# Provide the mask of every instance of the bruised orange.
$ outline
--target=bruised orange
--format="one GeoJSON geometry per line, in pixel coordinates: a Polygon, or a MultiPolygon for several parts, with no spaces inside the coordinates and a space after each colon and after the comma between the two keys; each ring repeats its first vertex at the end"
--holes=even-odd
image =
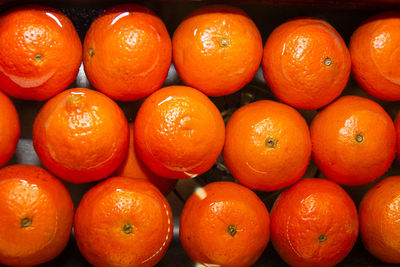
{"type": "Polygon", "coordinates": [[[12,165],[0,169],[0,211],[1,215],[0,226],[0,263],[10,266],[34,266],[48,261],[59,255],[66,246],[69,240],[71,232],[73,220],[74,208],[70,194],[64,185],[55,177],[42,168],[36,166],[22,165],[12,165]]]}
{"type": "Polygon", "coordinates": [[[131,101],[143,98],[160,88],[166,79],[171,62],[172,52],[170,37],[164,24],[156,14],[147,8],[136,4],[123,4],[106,9],[100,16],[94,20],[85,37],[83,49],[83,61],[86,74],[90,82],[95,88],[114,99],[124,101],[131,101]]]}
{"type": "Polygon", "coordinates": [[[400,264],[400,211],[399,207],[400,203],[400,176],[394,176],[385,178],[370,189],[364,196],[360,204],[359,210],[360,222],[360,232],[363,243],[366,249],[372,254],[382,261],[387,263],[396,264],[400,264]]]}
{"type": "Polygon", "coordinates": [[[344,89],[349,78],[351,66],[351,62],[350,55],[345,43],[339,33],[327,22],[319,19],[309,18],[295,18],[279,26],[271,33],[266,42],[264,49],[264,54],[262,63],[264,76],[269,87],[278,99],[292,106],[302,109],[315,109],[320,108],[328,104],[340,95],[344,89]]]}
{"type": "Polygon", "coordinates": [[[113,176],[119,176],[135,178],[139,178],[146,179],[158,188],[165,195],[169,193],[175,186],[178,180],[165,178],[158,175],[149,170],[137,154],[136,149],[134,143],[134,123],[129,123],[130,136],[129,137],[129,146],[127,155],[123,162],[113,174],[113,176]]]}
{"type": "Polygon", "coordinates": [[[8,162],[12,156],[16,149],[18,141],[20,136],[20,132],[19,117],[16,109],[13,103],[4,93],[0,91],[0,166],[2,166],[8,162]]]}
{"type": "Polygon", "coordinates": [[[258,198],[256,194],[247,188],[232,182],[215,182],[207,185],[202,188],[198,188],[195,193],[191,195],[185,204],[180,220],[180,240],[185,250],[191,259],[195,262],[207,266],[250,266],[256,262],[261,255],[268,243],[269,239],[269,215],[267,209],[262,201],[258,198]]]}
{"type": "Polygon", "coordinates": [[[383,108],[375,102],[369,99],[357,96],[343,96],[322,110],[313,120],[311,126],[311,136],[313,149],[312,156],[317,165],[326,177],[338,183],[345,185],[361,185],[372,181],[384,174],[389,168],[395,156],[396,146],[396,136],[394,124],[391,118],[383,108]]]}
{"type": "Polygon", "coordinates": [[[271,240],[276,250],[285,262],[292,266],[334,266],[345,258],[351,250],[358,236],[359,225],[356,207],[353,201],[347,193],[338,185],[328,180],[320,179],[303,179],[283,192],[277,199],[274,204],[271,211],[271,240]]]}
{"type": "Polygon", "coordinates": [[[237,181],[242,184],[255,190],[272,191],[284,188],[294,183],[302,177],[307,169],[311,154],[311,141],[310,134],[307,123],[301,115],[293,108],[284,104],[268,100],[262,100],[245,105],[234,112],[227,125],[226,130],[226,136],[223,154],[224,163],[237,181]]]}
{"type": "Polygon", "coordinates": [[[145,164],[155,173],[164,177],[177,179],[192,178],[209,170],[216,161],[223,147],[225,135],[225,128],[223,119],[218,109],[208,97],[199,91],[190,87],[182,86],[170,86],[156,91],[143,102],[136,116],[134,128],[135,136],[135,144],[138,154],[145,164]]]}
{"type": "Polygon", "coordinates": [[[349,47],[352,61],[352,72],[355,79],[367,93],[379,99],[387,101],[400,101],[400,70],[398,67],[398,59],[400,55],[400,12],[396,11],[394,12],[385,12],[369,18],[359,26],[353,34],[351,38],[349,47]]]}
{"type": "Polygon", "coordinates": [[[50,99],[41,109],[35,120],[33,128],[33,144],[38,157],[46,168],[62,179],[75,183],[91,182],[105,178],[115,171],[124,159],[127,152],[129,139],[129,132],[127,120],[124,114],[117,104],[105,95],[96,91],[88,89],[74,88],[65,91],[50,99]]]}
{"type": "Polygon", "coordinates": [[[192,13],[182,21],[176,30],[173,36],[173,61],[176,69],[180,77],[186,85],[193,87],[210,96],[218,96],[231,94],[239,90],[253,78],[259,68],[262,56],[262,41],[261,36],[257,27],[248,15],[242,10],[236,7],[225,5],[211,5],[200,8],[192,13]]]}
{"type": "Polygon", "coordinates": [[[0,16],[0,89],[10,96],[17,98],[31,100],[45,100],[55,95],[62,90],[66,88],[73,82],[77,75],[82,58],[82,45],[78,35],[72,23],[65,14],[59,11],[49,7],[37,5],[28,5],[14,8],[7,11],[0,16]]]}
{"type": "Polygon", "coordinates": [[[155,266],[164,255],[172,239],[173,229],[173,219],[171,210],[167,201],[158,189],[146,180],[122,177],[112,177],[92,188],[84,195],[77,209],[74,222],[75,236],[80,252],[93,266],[155,266]]]}

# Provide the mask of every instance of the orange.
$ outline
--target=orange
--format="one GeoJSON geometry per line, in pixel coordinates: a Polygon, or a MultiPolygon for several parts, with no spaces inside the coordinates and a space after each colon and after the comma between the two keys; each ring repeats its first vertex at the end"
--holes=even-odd
{"type": "Polygon", "coordinates": [[[57,176],[67,181],[75,183],[81,183],[99,180],[106,177],[116,170],[126,156],[129,139],[129,131],[126,117],[117,104],[109,98],[101,93],[88,89],[73,88],[65,91],[50,99],[41,109],[35,120],[33,128],[33,144],[37,154],[45,167],[57,176]]]}
{"type": "Polygon", "coordinates": [[[220,96],[234,93],[250,82],[256,73],[260,65],[262,56],[262,41],[261,36],[257,27],[248,15],[242,10],[235,7],[224,5],[213,5],[203,7],[195,11],[183,20],[174,33],[172,42],[173,46],[173,61],[178,74],[185,84],[195,88],[210,96],[220,96]]]}
{"type": "Polygon", "coordinates": [[[92,188],[84,195],[77,209],[74,222],[75,236],[80,252],[93,266],[155,266],[164,255],[172,239],[173,229],[173,220],[170,206],[165,198],[158,189],[146,180],[121,177],[112,177],[92,188]]]}
{"type": "Polygon", "coordinates": [[[256,194],[247,188],[232,182],[215,182],[198,189],[187,201],[182,212],[180,220],[180,240],[185,250],[191,259],[195,262],[207,266],[249,266],[255,263],[266,247],[269,240],[269,215],[267,209],[262,201],[258,198],[256,194]]]}
{"type": "Polygon", "coordinates": [[[113,174],[113,176],[121,176],[135,178],[139,178],[146,179],[154,185],[165,195],[169,193],[175,186],[178,180],[172,179],[167,179],[155,174],[148,169],[142,161],[137,154],[134,143],[134,123],[129,123],[130,136],[129,139],[129,146],[127,155],[123,162],[113,174]]]}
{"type": "Polygon", "coordinates": [[[338,185],[328,180],[318,179],[303,179],[283,192],[276,200],[271,211],[271,240],[276,250],[285,262],[292,266],[334,266],[345,258],[351,250],[357,238],[359,225],[356,207],[349,195],[338,185]]]}
{"type": "Polygon", "coordinates": [[[82,45],[78,35],[72,23],[64,14],[57,10],[48,7],[36,5],[27,5],[8,10],[0,16],[0,88],[7,94],[16,98],[31,100],[46,100],[66,88],[73,82],[77,75],[82,58],[82,45]]]}
{"type": "Polygon", "coordinates": [[[396,117],[395,120],[396,138],[397,137],[396,139],[397,141],[396,147],[397,153],[397,159],[400,163],[400,112],[399,111],[396,117]]]}
{"type": "Polygon", "coordinates": [[[355,96],[345,96],[340,98],[321,111],[313,120],[310,128],[313,148],[312,156],[317,165],[326,177],[338,183],[345,185],[360,185],[365,184],[374,180],[385,173],[391,165],[395,156],[396,144],[396,136],[393,121],[383,108],[375,102],[366,98],[355,96]]]}
{"type": "Polygon", "coordinates": [[[112,7],[107,9],[99,17],[94,20],[85,37],[83,51],[83,61],[86,75],[93,86],[113,99],[124,101],[131,101],[143,98],[160,88],[167,76],[171,62],[172,52],[170,37],[164,24],[156,14],[147,8],[136,4],[126,4],[112,7]]]}
{"type": "Polygon", "coordinates": [[[400,101],[400,73],[398,61],[400,54],[399,45],[400,47],[400,12],[386,12],[369,18],[356,29],[351,38],[349,47],[352,61],[352,72],[355,79],[366,92],[372,96],[387,101],[400,101]]]}
{"type": "Polygon", "coordinates": [[[170,86],[157,91],[147,98],[141,106],[137,114],[134,127],[135,137],[135,144],[138,154],[145,164],[155,173],[161,176],[175,179],[192,178],[209,170],[216,161],[223,147],[225,135],[225,128],[223,119],[218,109],[207,96],[195,89],[184,86],[170,86]]]}
{"type": "Polygon", "coordinates": [[[311,154],[311,139],[307,123],[301,115],[293,108],[284,104],[268,100],[262,100],[245,105],[238,109],[232,116],[228,122],[226,129],[226,136],[223,154],[223,158],[226,166],[238,182],[246,186],[255,190],[272,191],[284,188],[294,183],[303,176],[307,168],[311,154]]]}
{"type": "Polygon", "coordinates": [[[322,20],[310,18],[297,18],[284,23],[275,29],[269,36],[264,48],[264,55],[262,63],[264,76],[269,87],[278,99],[292,106],[302,109],[315,109],[320,108],[328,104],[340,95],[344,89],[349,78],[351,65],[350,55],[345,43],[337,31],[328,23],[322,20]]]}
{"type": "Polygon", "coordinates": [[[72,228],[74,209],[73,203],[70,195],[67,189],[59,180],[43,169],[39,167],[26,165],[12,165],[0,169],[0,211],[1,215],[0,226],[0,263],[11,266],[34,266],[48,261],[59,255],[66,246],[69,240],[72,228]]]}
{"type": "Polygon", "coordinates": [[[360,233],[364,246],[369,252],[382,261],[393,264],[400,264],[400,212],[399,208],[400,192],[400,176],[393,176],[384,179],[370,189],[364,196],[359,206],[360,226],[360,233]]]}
{"type": "Polygon", "coordinates": [[[16,109],[13,103],[4,93],[0,91],[0,153],[0,166],[2,166],[8,162],[12,156],[16,149],[17,145],[20,135],[20,130],[19,117],[16,109]]]}

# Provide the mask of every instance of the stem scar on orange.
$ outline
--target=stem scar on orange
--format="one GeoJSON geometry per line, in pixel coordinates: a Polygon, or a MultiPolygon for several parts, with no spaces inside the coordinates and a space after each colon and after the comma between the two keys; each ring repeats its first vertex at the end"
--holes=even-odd
{"type": "Polygon", "coordinates": [[[350,50],[352,62],[352,72],[355,79],[366,92],[372,96],[387,101],[400,101],[400,72],[398,60],[400,56],[400,12],[396,12],[385,12],[369,18],[359,26],[353,34],[350,41],[350,50]]]}
{"type": "Polygon", "coordinates": [[[188,85],[197,89],[210,96],[218,96],[231,94],[239,90],[249,82],[255,75],[260,65],[262,56],[262,39],[257,27],[248,15],[242,10],[235,7],[224,5],[212,5],[203,7],[195,11],[183,20],[176,30],[173,36],[173,62],[181,79],[188,85]]]}
{"type": "Polygon", "coordinates": [[[0,169],[0,211],[1,215],[0,226],[0,263],[11,266],[35,266],[48,261],[59,255],[66,246],[71,234],[74,212],[74,207],[70,194],[64,185],[55,177],[42,168],[36,166],[22,165],[12,165],[0,169]]]}
{"type": "Polygon", "coordinates": [[[304,109],[315,109],[320,108],[328,104],[340,95],[344,89],[349,78],[351,66],[350,54],[346,45],[339,33],[328,23],[322,20],[310,18],[295,18],[279,26],[271,33],[266,42],[264,49],[264,54],[262,63],[264,76],[269,87],[279,100],[297,108],[304,109]]]}
{"type": "Polygon", "coordinates": [[[328,180],[311,178],[302,180],[285,190],[276,200],[271,211],[271,240],[275,248],[284,261],[292,266],[334,266],[345,258],[351,250],[357,238],[359,225],[356,207],[353,201],[347,193],[338,185],[328,180]]]}
{"type": "Polygon", "coordinates": [[[311,155],[311,141],[310,134],[307,123],[301,115],[293,108],[284,104],[267,100],[262,100],[245,105],[238,109],[232,116],[228,122],[226,129],[226,136],[223,154],[224,163],[237,181],[242,184],[255,190],[270,191],[278,190],[293,184],[303,176],[307,168],[311,155]]]}
{"type": "Polygon", "coordinates": [[[169,203],[158,189],[146,180],[122,177],[112,177],[92,188],[84,195],[78,207],[75,215],[74,226],[77,244],[82,255],[94,266],[155,266],[163,257],[172,239],[173,229],[173,218],[169,203]]]}
{"type": "Polygon", "coordinates": [[[218,109],[208,97],[198,90],[184,86],[170,86],[156,91],[144,101],[137,114],[134,127],[136,148],[141,159],[154,173],[164,177],[176,179],[194,178],[210,169],[216,161],[221,152],[224,143],[225,133],[224,121],[218,109]]]}
{"type": "Polygon", "coordinates": [[[146,179],[154,185],[166,196],[175,186],[178,180],[174,179],[169,179],[160,176],[156,174],[149,170],[140,158],[137,153],[134,143],[134,123],[129,123],[130,136],[129,137],[129,146],[127,155],[123,162],[113,174],[113,176],[121,176],[126,177],[146,179]]]}
{"type": "Polygon", "coordinates": [[[396,264],[400,264],[400,234],[399,230],[400,224],[400,211],[399,207],[400,201],[400,176],[393,176],[385,178],[371,188],[364,196],[360,204],[359,210],[360,220],[360,232],[363,243],[365,247],[369,252],[382,261],[387,263],[396,264]]]}
{"type": "Polygon", "coordinates": [[[20,135],[20,130],[19,117],[16,109],[13,103],[4,93],[0,91],[0,166],[2,166],[8,162],[12,156],[16,149],[20,135]]]}
{"type": "Polygon", "coordinates": [[[74,88],[65,91],[50,99],[41,109],[35,120],[33,128],[33,144],[39,158],[45,167],[60,178],[73,183],[81,183],[99,180],[108,176],[117,169],[125,157],[128,148],[129,136],[128,122],[124,114],[117,104],[102,93],[90,89],[74,88]]]}
{"type": "Polygon", "coordinates": [[[190,196],[185,205],[180,218],[180,240],[186,252],[193,261],[208,266],[250,266],[256,262],[259,258],[268,244],[269,238],[269,216],[268,211],[264,204],[253,191],[241,185],[231,182],[213,182],[201,188],[198,188],[196,192],[190,196]]]}
{"type": "Polygon", "coordinates": [[[394,124],[391,118],[383,108],[375,102],[366,98],[355,96],[343,96],[322,110],[313,120],[311,126],[311,137],[313,149],[312,155],[317,165],[326,177],[340,184],[347,185],[360,185],[371,182],[385,173],[389,168],[395,156],[396,146],[396,136],[394,124]]]}
{"type": "Polygon", "coordinates": [[[82,60],[82,45],[78,35],[71,21],[64,14],[57,10],[48,7],[36,5],[28,5],[14,8],[7,11],[0,16],[0,88],[7,94],[16,98],[31,100],[45,100],[55,95],[70,85],[76,77],[82,60]]]}
{"type": "Polygon", "coordinates": [[[122,101],[131,101],[143,98],[160,88],[166,79],[171,62],[172,52],[171,40],[165,25],[157,15],[147,8],[136,4],[123,4],[106,9],[104,13],[94,20],[85,37],[83,49],[83,61],[86,75],[95,88],[114,99],[122,101]]]}

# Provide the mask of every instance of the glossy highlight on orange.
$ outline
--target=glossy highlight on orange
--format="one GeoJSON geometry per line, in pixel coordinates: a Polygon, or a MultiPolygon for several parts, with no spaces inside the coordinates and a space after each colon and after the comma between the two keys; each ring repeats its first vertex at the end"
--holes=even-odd
{"type": "Polygon", "coordinates": [[[82,58],[82,45],[78,35],[74,26],[67,16],[55,9],[49,7],[37,5],[26,5],[14,8],[7,11],[0,16],[0,89],[10,96],[21,99],[42,101],[50,98],[69,86],[73,82],[77,75],[82,58]]]}
{"type": "Polygon", "coordinates": [[[122,177],[112,177],[92,188],[84,195],[76,211],[74,225],[76,239],[80,252],[93,266],[155,266],[165,254],[172,239],[173,229],[173,219],[171,210],[168,202],[159,190],[149,182],[143,179],[138,179],[122,177]]]}

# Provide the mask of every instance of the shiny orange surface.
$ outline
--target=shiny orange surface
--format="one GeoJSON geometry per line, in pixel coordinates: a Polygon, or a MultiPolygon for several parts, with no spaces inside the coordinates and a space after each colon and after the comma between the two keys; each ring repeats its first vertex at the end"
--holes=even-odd
{"type": "Polygon", "coordinates": [[[99,180],[108,176],[119,166],[127,153],[129,138],[129,132],[127,119],[117,104],[105,95],[93,90],[76,88],[64,91],[47,102],[36,117],[33,129],[33,145],[43,165],[56,175],[65,180],[76,183],[80,183],[99,180]]]}
{"type": "Polygon", "coordinates": [[[263,202],[259,199],[255,193],[243,186],[230,182],[214,182],[196,190],[187,201],[182,212],[180,220],[180,240],[185,250],[193,261],[209,266],[249,266],[255,263],[267,245],[269,238],[269,214],[263,202]]]}
{"type": "Polygon", "coordinates": [[[367,19],[362,25],[356,29],[351,38],[350,45],[350,49],[352,60],[352,72],[355,79],[366,92],[375,97],[387,101],[400,101],[400,71],[399,66],[400,48],[400,12],[386,12],[367,19]]]}
{"type": "Polygon", "coordinates": [[[226,138],[223,153],[224,163],[237,181],[246,186],[255,190],[272,191],[284,188],[294,183],[303,176],[307,168],[311,154],[311,140],[309,130],[306,122],[300,114],[293,108],[284,104],[268,100],[261,100],[244,106],[237,110],[232,116],[228,122],[226,130],[226,138]]]}
{"type": "Polygon", "coordinates": [[[168,202],[155,186],[143,179],[137,179],[122,177],[113,177],[95,186],[86,193],[76,211],[74,226],[77,243],[80,251],[89,262],[95,266],[154,266],[164,255],[172,239],[173,223],[171,210],[168,202]]]}
{"type": "Polygon", "coordinates": [[[326,177],[340,184],[347,185],[360,185],[365,184],[374,180],[385,173],[389,168],[395,156],[396,146],[396,137],[394,124],[391,118],[381,106],[375,102],[366,98],[355,96],[343,96],[321,111],[314,119],[311,125],[311,136],[313,148],[312,156],[319,168],[326,177]]]}
{"type": "Polygon", "coordinates": [[[40,264],[55,258],[66,246],[70,236],[72,226],[74,209],[71,197],[65,186],[55,177],[40,167],[24,165],[11,165],[0,170],[0,211],[1,215],[0,224],[0,263],[7,265],[18,266],[32,266],[40,264]],[[29,223],[23,224],[24,219],[28,219],[29,223]]]}
{"type": "Polygon", "coordinates": [[[284,261],[292,266],[334,266],[345,258],[352,248],[358,235],[359,225],[357,211],[353,201],[347,193],[339,186],[331,181],[320,179],[303,179],[283,192],[277,199],[271,211],[271,240],[275,248],[284,261]]]}
{"type": "Polygon", "coordinates": [[[136,150],[143,161],[152,171],[161,176],[175,179],[192,178],[210,169],[216,161],[223,147],[225,134],[225,126],[220,112],[207,96],[195,89],[184,86],[170,86],[157,91],[144,101],[137,114],[134,129],[136,150]]]}
{"type": "Polygon", "coordinates": [[[365,247],[369,252],[382,261],[387,263],[396,264],[400,264],[400,176],[391,176],[384,179],[369,190],[365,195],[359,207],[360,223],[360,232],[363,243],[365,247]]]}
{"type": "Polygon", "coordinates": [[[23,6],[12,9],[4,13],[0,17],[0,89],[9,95],[17,98],[31,100],[45,100],[53,96],[71,84],[77,76],[82,57],[82,46],[78,35],[74,27],[69,18],[59,11],[48,7],[34,5],[36,6],[23,6]]]}
{"type": "Polygon", "coordinates": [[[168,74],[172,56],[171,39],[163,22],[152,11],[145,7],[134,4],[127,4],[112,7],[105,10],[98,18],[94,20],[85,37],[83,51],[83,61],[86,75],[93,86],[113,99],[127,101],[137,100],[145,97],[161,87],[168,74]]]}
{"type": "Polygon", "coordinates": [[[265,45],[262,66],[265,79],[272,92],[282,101],[297,108],[304,109],[315,109],[320,108],[328,104],[340,95],[345,87],[349,78],[351,63],[349,52],[344,41],[338,32],[328,23],[322,20],[309,18],[295,18],[279,26],[270,34],[265,45]]]}
{"type": "Polygon", "coordinates": [[[230,94],[239,90],[245,85],[250,82],[258,69],[262,58],[262,40],[258,28],[247,14],[239,8],[225,5],[211,5],[196,10],[183,20],[176,30],[173,36],[173,61],[179,75],[186,85],[193,87],[201,91],[210,96],[218,96],[230,94]]]}

